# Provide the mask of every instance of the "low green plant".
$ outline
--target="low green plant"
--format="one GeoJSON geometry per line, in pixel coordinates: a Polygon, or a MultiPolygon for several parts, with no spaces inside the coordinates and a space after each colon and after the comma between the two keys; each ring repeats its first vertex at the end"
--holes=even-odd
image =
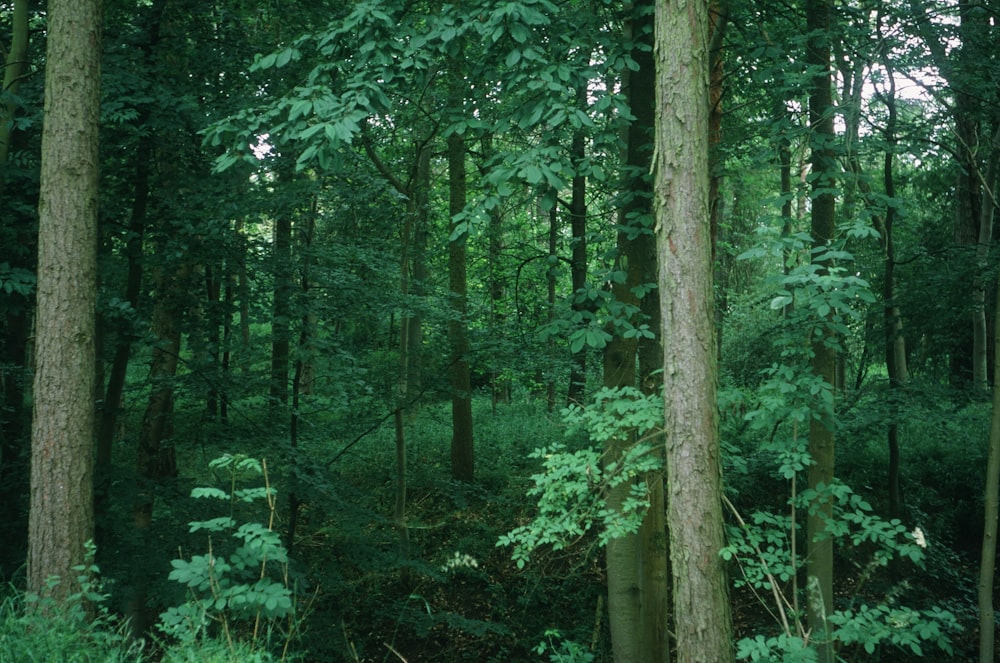
{"type": "Polygon", "coordinates": [[[213,500],[227,505],[229,514],[206,520],[189,522],[189,532],[207,532],[207,551],[203,554],[173,560],[169,578],[187,588],[188,600],[161,613],[159,629],[178,643],[176,651],[181,652],[209,639],[219,630],[231,656],[242,650],[266,660],[267,645],[276,640],[282,644],[282,661],[286,657],[297,623],[293,589],[289,580],[287,551],[274,527],[277,494],[269,482],[266,463],[241,454],[226,454],[209,462],[210,470],[224,476],[226,488],[198,487],[192,490],[191,496],[198,499],[213,500]],[[267,524],[252,522],[238,523],[235,517],[237,504],[251,504],[264,500],[268,513],[267,524]],[[246,486],[251,479],[263,479],[263,486],[246,486]]]}
{"type": "MultiPolygon", "coordinates": [[[[853,598],[843,608],[827,616],[832,639],[838,647],[860,647],[868,654],[883,648],[903,649],[919,656],[928,645],[948,654],[953,653],[949,634],[960,629],[953,613],[938,608],[922,611],[898,605],[893,594],[873,606],[858,598],[876,570],[887,567],[893,559],[904,559],[922,568],[927,542],[920,528],[910,532],[898,519],[886,520],[876,515],[870,503],[839,481],[798,492],[797,477],[811,462],[808,451],[799,439],[795,421],[791,441],[783,445],[770,441],[762,447],[775,454],[776,472],[790,485],[786,514],[758,510],[745,520],[732,503],[725,499],[736,525],[731,526],[721,556],[739,567],[740,574],[733,580],[736,587],[748,587],[781,628],[777,635],[746,637],[737,642],[737,659],[755,661],[807,662],[816,660],[799,595],[811,596],[808,586],[803,593],[797,582],[805,562],[796,545],[800,535],[800,514],[822,515],[821,505],[831,504],[832,512],[821,536],[832,537],[838,545],[852,552],[845,556],[854,562],[853,598]]],[[[761,422],[774,415],[760,409],[761,422]]],[[[785,415],[792,411],[782,405],[780,412],[785,415]]]]}
{"type": "MultiPolygon", "coordinates": [[[[78,591],[60,602],[48,595],[24,594],[12,589],[0,602],[0,659],[5,663],[33,663],[39,661],[54,663],[87,663],[94,661],[109,663],[139,663],[144,660],[142,643],[131,639],[125,624],[110,614],[106,606],[107,595],[103,593],[99,572],[93,561],[96,548],[88,541],[86,562],[76,567],[78,591]]],[[[47,583],[50,590],[60,584],[61,578],[53,577],[47,583]]]]}
{"type": "Polygon", "coordinates": [[[770,308],[784,313],[773,334],[773,347],[781,358],[761,373],[762,380],[754,393],[753,406],[745,412],[746,431],[760,440],[755,455],[771,459],[771,471],[790,488],[784,507],[778,502],[745,518],[726,500],[736,525],[730,527],[727,546],[719,553],[742,572],[735,583],[750,590],[779,626],[778,634],[742,638],[736,645],[739,660],[796,662],[817,660],[803,602],[822,611],[825,601],[815,577],[803,589],[798,581],[806,562],[797,547],[801,535],[798,520],[804,515],[824,518],[823,536],[851,553],[843,556],[854,564],[851,587],[854,596],[840,598],[833,614],[821,614],[836,648],[844,652],[864,650],[869,655],[880,649],[902,650],[921,656],[925,646],[932,646],[947,654],[953,653],[949,634],[958,629],[953,613],[937,608],[922,611],[898,605],[898,586],[877,601],[868,601],[863,589],[876,572],[897,558],[921,567],[926,543],[922,530],[908,531],[901,521],[878,518],[870,504],[840,481],[826,482],[799,492],[796,482],[813,463],[805,441],[797,432],[818,422],[832,431],[839,426],[834,387],[816,374],[811,365],[815,343],[821,342],[841,352],[851,328],[863,322],[861,304],[875,301],[869,285],[850,267],[853,257],[846,249],[848,239],[872,236],[872,229],[859,223],[839,228],[838,239],[818,246],[805,234],[786,236],[748,251],[742,258],[783,257],[787,269],[770,279],[770,308]],[[807,250],[813,257],[807,263],[798,260],[807,250]]]}
{"type": "Polygon", "coordinates": [[[648,490],[645,482],[637,480],[662,466],[656,447],[643,437],[658,427],[662,421],[662,398],[644,395],[637,388],[600,389],[592,403],[584,407],[573,405],[562,412],[570,436],[584,431],[590,439],[603,441],[634,432],[640,438],[616,460],[609,463],[604,461],[604,451],[593,446],[570,451],[563,442],[536,449],[528,457],[541,459],[544,471],[531,477],[534,484],[527,494],[538,499],[538,512],[531,522],[499,537],[497,546],[513,546],[512,559],[523,569],[535,549],[547,545],[557,550],[567,547],[593,529],[597,529],[597,538],[600,545],[638,530],[648,507],[648,490]],[[630,493],[619,508],[609,508],[605,499],[609,489],[626,483],[630,484],[630,493]]]}
{"type": "Polygon", "coordinates": [[[535,646],[534,653],[541,655],[547,655],[547,660],[551,663],[592,663],[595,659],[594,654],[585,646],[577,642],[563,638],[561,632],[555,629],[547,629],[545,633],[545,639],[535,646]]]}

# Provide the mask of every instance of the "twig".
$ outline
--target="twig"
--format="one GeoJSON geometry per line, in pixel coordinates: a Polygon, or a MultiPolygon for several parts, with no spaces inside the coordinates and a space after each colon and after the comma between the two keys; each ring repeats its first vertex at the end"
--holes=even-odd
{"type": "Polygon", "coordinates": [[[383,644],[389,651],[397,656],[402,663],[407,663],[407,659],[405,659],[390,643],[383,642],[383,644]]]}

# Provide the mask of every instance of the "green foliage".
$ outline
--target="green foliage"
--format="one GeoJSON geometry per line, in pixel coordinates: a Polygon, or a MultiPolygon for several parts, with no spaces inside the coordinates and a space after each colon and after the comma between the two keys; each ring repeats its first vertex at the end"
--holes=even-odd
{"type": "Polygon", "coordinates": [[[534,648],[534,653],[541,655],[547,655],[547,660],[551,663],[592,663],[595,659],[595,655],[583,645],[572,640],[564,639],[560,631],[556,629],[547,629],[545,633],[545,639],[534,648]]]}
{"type": "MultiPolygon", "coordinates": [[[[899,606],[896,592],[890,590],[880,602],[863,593],[868,583],[894,560],[902,560],[921,568],[925,559],[926,538],[919,528],[911,532],[899,519],[887,520],[878,516],[870,502],[839,481],[799,491],[796,484],[812,463],[804,433],[815,421],[835,431],[840,424],[833,386],[815,374],[810,364],[813,346],[818,340],[843,353],[853,330],[862,320],[863,305],[875,302],[868,283],[850,269],[855,257],[845,249],[847,239],[872,238],[874,231],[858,221],[840,229],[843,239],[815,248],[810,237],[802,233],[776,239],[744,253],[742,258],[769,259],[785,268],[769,279],[764,298],[771,310],[783,309],[782,317],[773,324],[772,345],[779,358],[760,372],[763,378],[750,398],[720,399],[720,405],[744,413],[741,431],[757,441],[751,457],[763,460],[777,481],[791,488],[784,504],[772,504],[772,510],[757,508],[746,521],[730,506],[737,524],[730,527],[728,543],[720,555],[740,568],[734,585],[748,588],[768,610],[781,629],[777,634],[746,637],[737,642],[737,658],[754,661],[815,661],[803,619],[805,592],[798,582],[805,567],[799,519],[805,515],[824,517],[825,529],[819,536],[833,538],[842,558],[849,561],[853,596],[838,599],[837,609],[828,617],[833,639],[843,648],[858,648],[869,654],[882,649],[903,649],[919,656],[927,645],[952,653],[950,635],[958,626],[953,613],[936,607],[925,611],[899,606]],[[832,506],[832,517],[823,513],[825,506],[832,506]]],[[[745,458],[741,467],[751,467],[745,458]]]]}
{"type": "Polygon", "coordinates": [[[951,612],[937,608],[925,611],[881,605],[871,606],[864,604],[853,610],[839,611],[829,616],[830,622],[835,625],[834,638],[846,645],[860,644],[867,654],[873,654],[877,648],[888,646],[899,649],[908,649],[917,656],[924,656],[923,646],[930,645],[949,655],[954,654],[949,633],[959,632],[959,625],[951,612]]]}
{"type": "Polygon", "coordinates": [[[0,263],[0,287],[6,295],[16,294],[26,297],[31,296],[34,291],[36,284],[36,278],[33,271],[13,266],[7,261],[0,263]]]}
{"type": "MultiPolygon", "coordinates": [[[[532,475],[533,484],[527,495],[538,498],[538,513],[531,523],[517,528],[499,538],[497,546],[514,546],[512,556],[519,568],[524,568],[536,548],[548,545],[557,551],[571,545],[597,526],[597,539],[600,545],[637,531],[648,507],[648,488],[641,478],[663,466],[657,447],[645,440],[631,445],[616,461],[604,462],[603,452],[593,447],[571,450],[559,443],[536,449],[529,456],[541,460],[545,471],[532,475]],[[608,507],[605,500],[608,489],[630,483],[629,495],[618,510],[608,507]]],[[[662,423],[662,398],[646,395],[634,388],[624,387],[616,389],[605,388],[599,391],[593,403],[583,407],[574,405],[563,411],[569,434],[586,433],[594,440],[609,440],[633,434],[646,435],[662,423]]]]}
{"type": "Polygon", "coordinates": [[[269,483],[265,464],[251,457],[226,454],[209,462],[209,468],[225,477],[227,490],[210,487],[199,487],[192,490],[192,497],[213,500],[228,500],[231,515],[189,523],[190,532],[206,531],[209,535],[207,554],[172,560],[169,578],[187,588],[189,598],[185,603],[170,608],[161,614],[159,629],[185,646],[204,640],[212,626],[219,626],[232,653],[236,652],[239,625],[253,623],[246,645],[253,652],[273,636],[292,638],[296,629],[294,595],[289,583],[287,551],[272,526],[253,522],[238,524],[232,515],[236,503],[264,500],[272,523],[275,512],[275,492],[269,483]],[[264,487],[241,487],[246,480],[263,476],[264,487]],[[229,554],[217,552],[216,547],[224,547],[229,554]]]}
{"type": "MultiPolygon", "coordinates": [[[[79,590],[60,602],[48,596],[22,595],[10,588],[0,603],[0,659],[7,663],[28,663],[39,661],[58,663],[88,663],[93,660],[108,663],[138,662],[144,660],[142,644],[130,640],[127,627],[109,613],[97,568],[93,561],[95,547],[88,541],[88,558],[84,564],[75,567],[79,590]]],[[[49,579],[49,589],[61,583],[60,578],[49,579]]]]}
{"type": "Polygon", "coordinates": [[[805,663],[814,663],[817,659],[816,651],[808,646],[804,638],[785,633],[773,636],[756,635],[752,638],[743,638],[737,642],[736,651],[736,659],[741,660],[746,660],[758,662],[805,663]]]}
{"type": "MultiPolygon", "coordinates": [[[[539,333],[541,340],[557,337],[564,337],[568,340],[571,352],[576,353],[586,348],[599,350],[604,348],[613,337],[650,339],[655,337],[654,332],[643,319],[640,309],[636,304],[620,301],[610,289],[588,286],[577,291],[564,305],[559,314],[540,328],[539,333]]],[[[622,270],[608,270],[596,280],[624,284],[628,275],[622,270]]],[[[632,289],[637,297],[641,297],[654,288],[655,284],[643,283],[632,289]]]]}
{"type": "MultiPolygon", "coordinates": [[[[827,245],[814,246],[811,236],[803,232],[777,238],[766,230],[761,243],[740,255],[738,259],[768,259],[784,263],[786,270],[767,278],[764,286],[770,293],[770,308],[789,311],[784,323],[785,335],[775,341],[782,350],[782,356],[788,358],[808,356],[809,347],[814,340],[821,339],[839,348],[844,335],[850,331],[849,325],[862,319],[861,305],[875,303],[875,298],[868,282],[850,271],[847,265],[854,263],[854,257],[846,248],[848,239],[839,239],[827,245]],[[808,256],[808,260],[799,260],[803,256],[808,256]]],[[[853,224],[839,229],[842,236],[855,238],[874,231],[864,226],[853,224]]]]}

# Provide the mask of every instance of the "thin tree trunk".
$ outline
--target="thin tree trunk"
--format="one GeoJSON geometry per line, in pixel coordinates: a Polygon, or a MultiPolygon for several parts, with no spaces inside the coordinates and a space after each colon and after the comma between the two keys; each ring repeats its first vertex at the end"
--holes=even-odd
{"type": "MultiPolygon", "coordinates": [[[[293,457],[290,461],[294,464],[298,462],[299,430],[301,396],[307,392],[304,388],[308,376],[311,372],[312,356],[314,352],[313,337],[315,322],[310,303],[312,251],[316,214],[316,199],[314,195],[310,203],[310,211],[305,221],[305,227],[302,238],[302,270],[300,284],[303,310],[292,383],[292,406],[290,415],[289,442],[293,457]]],[[[297,490],[297,481],[293,475],[289,489],[289,514],[287,530],[287,546],[289,557],[293,552],[298,523],[299,512],[302,501],[297,490]]]]}
{"type": "MultiPolygon", "coordinates": [[[[814,245],[823,248],[833,239],[835,222],[835,199],[833,191],[836,164],[831,145],[835,139],[832,108],[832,87],[830,65],[830,0],[806,0],[807,28],[810,38],[807,48],[807,61],[814,69],[809,96],[809,117],[812,134],[811,150],[813,195],[811,213],[811,226],[814,245]]],[[[807,566],[808,620],[819,663],[832,663],[835,654],[826,617],[833,611],[833,539],[826,534],[826,523],[832,519],[833,503],[823,494],[807,520],[807,566]]],[[[830,486],[834,478],[835,450],[834,432],[826,420],[833,412],[810,421],[809,450],[813,462],[809,470],[809,487],[822,493],[830,486]]],[[[815,373],[834,390],[836,379],[836,352],[830,345],[828,335],[812,340],[812,368],[815,373]]],[[[824,269],[829,264],[822,261],[821,265],[824,269]]]]}
{"type": "MultiPolygon", "coordinates": [[[[643,478],[649,490],[650,506],[638,532],[609,542],[606,548],[609,622],[615,660],[642,663],[664,663],[669,660],[668,623],[669,580],[665,532],[662,471],[643,478]]],[[[623,72],[622,85],[634,118],[627,131],[626,165],[628,169],[623,192],[627,203],[621,210],[619,225],[634,227],[638,232],[619,232],[618,247],[626,274],[625,282],[612,285],[616,300],[635,307],[638,314],[631,322],[637,325],[643,323],[659,330],[658,290],[654,289],[640,298],[635,291],[639,285],[656,281],[656,257],[654,237],[652,233],[651,187],[648,177],[651,155],[650,134],[654,131],[655,67],[652,53],[653,31],[653,3],[639,2],[632,8],[633,16],[626,26],[628,37],[647,47],[634,49],[632,56],[638,65],[638,70],[623,72]]],[[[639,339],[613,335],[604,352],[604,387],[638,387],[648,394],[659,393],[658,381],[654,376],[663,366],[659,340],[643,339],[642,352],[639,339]]],[[[613,463],[636,441],[634,433],[607,442],[606,460],[613,463]]],[[[620,510],[632,487],[624,484],[608,491],[608,508],[620,510]]]]}
{"type": "MultiPolygon", "coordinates": [[[[115,350],[99,417],[96,445],[95,472],[95,509],[97,520],[97,541],[102,550],[107,545],[105,519],[110,507],[110,494],[113,444],[121,409],[131,351],[133,330],[123,321],[119,326],[115,350]]],[[[152,135],[140,137],[136,158],[135,191],[125,252],[128,256],[125,298],[133,311],[137,311],[142,281],[142,253],[148,203],[150,164],[152,157],[152,135]]]]}
{"type": "Polygon", "coordinates": [[[997,174],[1000,167],[1000,125],[996,121],[992,125],[992,140],[985,172],[977,171],[976,175],[980,180],[975,184],[981,189],[978,225],[979,230],[976,250],[977,274],[973,295],[974,306],[973,343],[973,384],[975,389],[984,394],[988,389],[988,354],[987,350],[988,336],[985,302],[989,268],[989,253],[992,242],[995,207],[994,191],[998,179],[997,174]]]}
{"type": "Polygon", "coordinates": [[[62,598],[80,590],[74,567],[86,561],[86,542],[93,537],[93,462],[95,423],[95,316],[97,271],[96,260],[98,201],[98,136],[100,100],[101,4],[98,0],[50,0],[48,8],[45,96],[45,123],[42,135],[36,335],[36,363],[33,387],[34,413],[32,425],[31,490],[27,568],[28,589],[34,593],[62,598]],[[47,581],[55,575],[63,581],[54,587],[47,581]]]}
{"type": "MultiPolygon", "coordinates": [[[[587,257],[586,216],[587,212],[586,197],[586,176],[578,172],[573,176],[570,210],[571,235],[572,239],[571,258],[572,308],[576,311],[584,310],[591,304],[581,299],[586,285],[588,268],[587,257]]],[[[587,345],[572,355],[570,378],[567,399],[569,403],[582,403],[586,387],[587,345]]],[[[581,130],[573,135],[571,150],[571,158],[578,171],[583,167],[583,162],[586,157],[586,136],[581,130]]],[[[583,108],[586,104],[586,89],[577,89],[578,102],[583,108]]]]}
{"type": "MultiPolygon", "coordinates": [[[[25,297],[20,307],[10,307],[6,313],[3,328],[4,343],[0,343],[0,365],[20,367],[20,370],[4,370],[0,382],[2,393],[0,411],[0,502],[5,506],[0,516],[8,523],[23,522],[18,497],[26,492],[27,472],[20,472],[11,461],[20,458],[23,450],[30,442],[28,415],[25,402],[24,375],[27,371],[27,350],[29,333],[28,302],[25,297]]],[[[29,41],[28,0],[14,0],[11,16],[11,41],[5,58],[0,101],[0,202],[4,199],[5,174],[8,163],[14,129],[14,119],[17,109],[16,96],[27,65],[27,53],[29,41]]],[[[25,242],[25,248],[33,246],[33,239],[25,242]]],[[[8,257],[14,267],[14,252],[8,257]]],[[[7,219],[7,225],[15,221],[7,219]]]]}
{"type": "Polygon", "coordinates": [[[225,285],[223,289],[222,316],[223,329],[222,333],[221,372],[220,379],[226,387],[226,393],[219,403],[219,421],[224,424],[228,423],[229,386],[232,382],[231,374],[233,317],[235,311],[234,304],[236,285],[236,275],[231,271],[232,263],[228,259],[226,265],[225,285]]]}
{"type": "Polygon", "coordinates": [[[205,413],[208,421],[216,421],[219,414],[219,400],[225,396],[220,391],[221,365],[221,336],[223,324],[222,295],[222,282],[224,278],[223,263],[219,260],[218,267],[207,264],[204,269],[206,302],[205,321],[207,325],[205,356],[207,360],[202,368],[209,379],[207,387],[205,406],[205,413]]]}
{"type": "MultiPolygon", "coordinates": [[[[559,218],[556,204],[549,211],[548,246],[548,268],[546,272],[546,297],[548,320],[549,324],[556,318],[556,268],[559,226],[559,218]]],[[[556,383],[555,376],[551,370],[546,383],[546,408],[549,413],[554,412],[556,401],[556,383]]],[[[547,342],[549,359],[552,360],[554,348],[554,339],[550,337],[547,342]]]]}
{"type": "MultiPolygon", "coordinates": [[[[143,417],[136,450],[136,491],[133,506],[133,523],[141,548],[151,544],[154,505],[159,486],[177,476],[176,456],[173,441],[173,383],[176,373],[181,346],[180,309],[188,269],[177,266],[160,266],[154,272],[154,288],[160,295],[154,303],[151,328],[156,344],[153,349],[150,367],[151,392],[143,417]]],[[[127,612],[134,634],[143,636],[153,624],[155,612],[146,604],[151,580],[149,568],[141,561],[133,571],[134,575],[127,612]]]]}
{"type": "Polygon", "coordinates": [[[707,2],[661,1],[656,6],[657,120],[654,165],[654,197],[657,228],[664,373],[667,501],[677,658],[682,663],[699,661],[720,663],[734,660],[727,577],[719,553],[723,545],[722,490],[717,404],[717,358],[714,323],[709,186],[709,22],[707,2]]]}
{"type": "MultiPolygon", "coordinates": [[[[19,461],[30,444],[30,416],[29,407],[25,402],[24,382],[29,372],[27,367],[29,335],[28,304],[25,300],[21,308],[13,310],[5,316],[4,341],[0,346],[0,362],[10,367],[4,370],[0,382],[2,392],[2,408],[0,412],[0,506],[0,518],[17,528],[20,540],[25,534],[21,500],[28,491],[30,471],[23,470],[19,461]]],[[[21,542],[7,541],[12,547],[21,542]]]]}
{"type": "Polygon", "coordinates": [[[27,67],[27,53],[29,41],[28,0],[14,0],[11,18],[11,43],[4,62],[3,86],[0,90],[0,196],[4,188],[4,176],[9,158],[11,138],[14,128],[14,118],[17,108],[17,96],[22,78],[27,67]]]}
{"type": "MultiPolygon", "coordinates": [[[[113,442],[120,412],[135,329],[122,322],[117,331],[115,350],[99,417],[95,471],[96,486],[95,490],[96,508],[99,522],[106,512],[112,459],[113,442]]],[[[135,154],[134,187],[125,252],[127,263],[125,299],[134,313],[138,309],[143,277],[143,242],[148,219],[151,174],[154,158],[155,133],[146,133],[139,137],[135,154]]],[[[140,46],[143,56],[143,65],[151,65],[153,52],[160,40],[160,29],[166,0],[156,0],[150,8],[148,20],[148,39],[140,46]]],[[[141,109],[139,121],[142,126],[149,120],[152,109],[148,106],[141,109]]]]}
{"type": "Polygon", "coordinates": [[[287,405],[289,372],[291,297],[291,249],[292,221],[285,213],[275,221],[273,253],[274,279],[273,299],[270,401],[272,408],[287,405]]]}
{"type": "MultiPolygon", "coordinates": [[[[426,146],[422,146],[417,157],[412,197],[416,205],[411,211],[413,222],[412,230],[411,273],[410,292],[414,300],[421,301],[426,295],[426,283],[428,275],[427,262],[427,249],[430,206],[431,151],[426,146]]],[[[423,315],[420,306],[413,307],[407,306],[408,311],[407,354],[407,397],[409,410],[412,416],[416,411],[415,399],[423,387],[423,315]]]]}
{"type": "Polygon", "coordinates": [[[466,199],[465,145],[461,136],[454,132],[448,138],[449,188],[449,209],[451,216],[449,250],[449,296],[452,311],[448,326],[450,350],[450,363],[452,411],[452,428],[451,459],[452,479],[471,483],[474,477],[473,423],[471,405],[471,386],[466,304],[467,293],[466,272],[466,243],[468,232],[459,229],[455,217],[464,210],[466,199]]]}
{"type": "MultiPolygon", "coordinates": [[[[609,623],[615,661],[641,662],[646,661],[645,655],[653,643],[644,642],[642,636],[642,606],[643,592],[640,559],[640,534],[635,533],[608,541],[606,548],[609,623]]],[[[624,338],[616,334],[604,349],[603,383],[608,388],[634,387],[636,382],[636,360],[637,342],[635,338],[624,338]]],[[[634,433],[630,432],[606,441],[605,459],[608,464],[619,462],[622,455],[637,442],[634,433]]],[[[631,484],[626,482],[608,490],[606,497],[607,509],[621,511],[632,490],[631,484]]],[[[615,285],[615,296],[625,303],[638,304],[629,283],[615,285]]],[[[619,245],[625,240],[620,236],[619,245]]]]}
{"type": "MultiPolygon", "coordinates": [[[[981,552],[978,589],[979,627],[979,663],[993,663],[995,659],[995,641],[996,623],[993,600],[998,526],[998,515],[1000,515],[1000,334],[994,336],[994,372],[993,405],[988,453],[984,502],[984,531],[981,552]]],[[[1000,320],[1000,282],[998,285],[995,307],[996,317],[1000,320]]]]}
{"type": "MultiPolygon", "coordinates": [[[[885,263],[883,285],[884,325],[884,347],[889,383],[890,416],[887,431],[888,463],[887,474],[887,488],[889,507],[889,518],[903,520],[903,501],[900,482],[901,460],[899,433],[899,410],[898,405],[900,394],[908,379],[905,339],[902,333],[902,322],[899,308],[895,303],[895,261],[894,226],[896,215],[896,206],[888,205],[881,233],[885,263]]],[[[888,89],[884,99],[887,109],[887,119],[884,135],[888,148],[885,152],[883,163],[883,181],[886,197],[891,200],[895,198],[894,164],[894,147],[897,141],[896,134],[897,113],[895,83],[891,64],[887,58],[883,65],[887,68],[888,89]]]]}
{"type": "Polygon", "coordinates": [[[248,252],[247,239],[243,229],[244,223],[240,218],[235,224],[239,262],[237,269],[237,295],[238,299],[240,342],[238,361],[242,377],[249,378],[250,367],[249,363],[250,351],[250,292],[247,266],[248,252]]]}

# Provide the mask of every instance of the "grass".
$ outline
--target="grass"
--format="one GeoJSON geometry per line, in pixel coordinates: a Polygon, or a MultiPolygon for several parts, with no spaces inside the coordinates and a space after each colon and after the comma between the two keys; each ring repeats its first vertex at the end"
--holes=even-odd
{"type": "Polygon", "coordinates": [[[163,663],[269,663],[273,660],[267,652],[252,652],[239,645],[232,651],[225,642],[208,639],[193,643],[163,647],[153,646],[131,638],[127,624],[101,610],[96,618],[86,618],[77,601],[59,605],[44,605],[42,610],[35,609],[34,601],[12,585],[7,585],[0,594],[0,663],[145,663],[155,661],[163,663]]]}

